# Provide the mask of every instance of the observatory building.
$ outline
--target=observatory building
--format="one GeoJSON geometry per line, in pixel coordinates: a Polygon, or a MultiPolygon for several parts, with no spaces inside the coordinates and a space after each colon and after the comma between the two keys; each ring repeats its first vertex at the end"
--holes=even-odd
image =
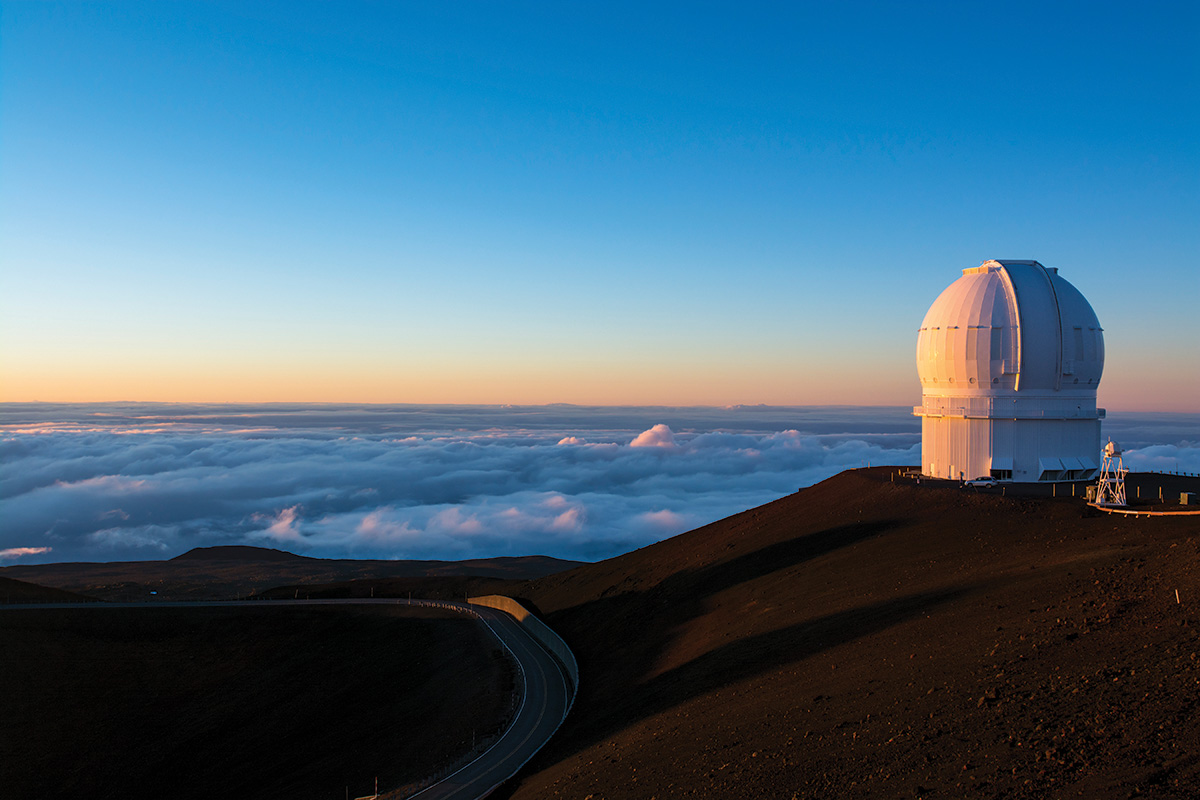
{"type": "Polygon", "coordinates": [[[1056,269],[1034,261],[988,260],[978,267],[963,269],[963,275],[942,292],[929,309],[920,328],[917,345],[917,366],[922,388],[922,404],[913,410],[922,420],[922,474],[936,478],[969,479],[990,476],[998,480],[1029,482],[1092,479],[1099,469],[1100,421],[1106,413],[1095,404],[1103,367],[1104,349],[1102,330],[1092,307],[1077,289],[1059,275],[1056,269]]]}

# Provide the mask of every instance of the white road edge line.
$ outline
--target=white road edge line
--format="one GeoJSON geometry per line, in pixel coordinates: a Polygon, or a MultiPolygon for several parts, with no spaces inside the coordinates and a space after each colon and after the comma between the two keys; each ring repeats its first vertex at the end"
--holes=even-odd
{"type": "MultiPolygon", "coordinates": [[[[478,796],[476,800],[481,800],[495,791],[498,787],[521,771],[541,750],[558,732],[572,708],[575,697],[575,692],[571,692],[566,680],[565,669],[551,652],[551,662],[553,662],[562,682],[564,690],[564,697],[568,698],[562,716],[558,723],[542,745],[540,746],[523,761],[512,774],[491,786],[482,794],[478,796]]],[[[538,642],[534,640],[534,645],[546,652],[550,652],[538,642]]],[[[552,633],[566,646],[565,642],[551,629],[552,633]]]]}
{"type": "MultiPolygon", "coordinates": [[[[520,670],[522,677],[522,698],[521,703],[511,723],[500,738],[473,760],[449,775],[410,796],[410,800],[439,785],[465,770],[481,759],[502,742],[513,729],[525,706],[528,694],[527,687],[527,680],[524,667],[514,652],[504,640],[481,614],[475,613],[477,617],[509,653],[520,670]]],[[[479,797],[484,797],[501,784],[497,783],[479,797]]]]}

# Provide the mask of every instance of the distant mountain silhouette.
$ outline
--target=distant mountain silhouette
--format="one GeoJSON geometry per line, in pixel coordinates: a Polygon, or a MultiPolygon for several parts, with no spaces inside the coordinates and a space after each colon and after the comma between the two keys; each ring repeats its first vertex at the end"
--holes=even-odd
{"type": "Polygon", "coordinates": [[[440,590],[459,596],[468,591],[497,590],[496,581],[518,581],[539,578],[572,568],[582,563],[543,556],[502,557],[461,561],[325,559],[308,557],[274,549],[240,545],[198,547],[169,560],[96,563],[74,562],[0,567],[0,576],[37,583],[110,601],[216,599],[258,596],[271,587],[288,587],[287,596],[307,595],[309,586],[359,580],[412,579],[402,584],[388,584],[393,592],[434,592],[423,596],[441,597],[440,590]],[[475,580],[463,582],[465,578],[486,579],[490,584],[475,580]]]}
{"type": "Polygon", "coordinates": [[[171,559],[172,562],[189,561],[226,561],[259,562],[310,561],[318,560],[311,558],[275,549],[241,545],[228,545],[222,546],[198,547],[171,559]]]}

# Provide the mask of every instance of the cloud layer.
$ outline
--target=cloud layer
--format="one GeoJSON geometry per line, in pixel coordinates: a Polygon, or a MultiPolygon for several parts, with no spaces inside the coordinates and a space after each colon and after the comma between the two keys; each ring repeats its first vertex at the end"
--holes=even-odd
{"type": "MultiPolygon", "coordinates": [[[[919,424],[902,409],[638,409],[431,407],[365,407],[12,406],[4,406],[0,444],[0,557],[3,563],[172,557],[196,546],[245,542],[323,557],[464,558],[537,553],[592,560],[624,552],[774,499],[854,466],[919,463],[919,424]]],[[[1163,469],[1178,458],[1182,470],[1200,471],[1200,449],[1184,441],[1128,451],[1127,461],[1163,469]]]]}

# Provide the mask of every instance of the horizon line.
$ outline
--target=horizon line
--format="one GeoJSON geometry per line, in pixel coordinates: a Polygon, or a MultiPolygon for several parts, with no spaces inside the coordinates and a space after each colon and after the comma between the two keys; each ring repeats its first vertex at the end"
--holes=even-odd
{"type": "MultiPolygon", "coordinates": [[[[51,406],[150,405],[164,406],[281,406],[438,407],[515,408],[613,408],[746,410],[763,409],[840,408],[865,408],[894,409],[915,407],[909,403],[882,404],[876,403],[803,403],[793,404],[747,403],[717,404],[707,403],[580,403],[559,401],[543,403],[519,402],[443,402],[393,401],[319,400],[143,400],[121,399],[117,400],[0,400],[0,407],[24,405],[51,406]]],[[[1200,414],[1200,408],[1184,409],[1121,407],[1106,407],[1106,411],[1118,413],[1145,413],[1200,414]]]]}

